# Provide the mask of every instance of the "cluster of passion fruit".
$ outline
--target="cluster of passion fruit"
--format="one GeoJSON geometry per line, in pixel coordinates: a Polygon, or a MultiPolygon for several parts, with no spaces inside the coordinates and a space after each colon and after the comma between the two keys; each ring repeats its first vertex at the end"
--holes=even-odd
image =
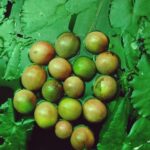
{"type": "Polygon", "coordinates": [[[35,121],[39,127],[46,129],[55,126],[55,130],[56,136],[62,139],[70,138],[71,144],[73,148],[79,150],[85,148],[90,149],[93,145],[95,140],[94,135],[91,129],[85,125],[79,125],[73,128],[72,125],[72,121],[77,120],[83,113],[83,116],[88,122],[93,123],[101,122],[105,118],[107,114],[107,109],[104,103],[108,100],[112,99],[115,95],[117,91],[117,85],[116,81],[111,75],[116,72],[119,65],[118,57],[114,54],[109,51],[106,51],[108,47],[108,38],[101,32],[95,31],[97,32],[92,32],[87,35],[84,42],[86,49],[91,53],[95,54],[92,59],[86,56],[82,56],[76,57],[72,64],[70,63],[68,59],[75,56],[79,52],[80,46],[80,40],[75,34],[71,33],[64,33],[58,37],[55,43],[55,49],[50,43],[43,41],[39,41],[33,44],[29,51],[29,57],[33,64],[27,67],[23,72],[21,78],[21,82],[24,88],[19,90],[15,93],[13,101],[14,107],[16,111],[22,114],[26,114],[30,113],[34,111],[34,115],[35,121]],[[98,71],[101,75],[94,81],[92,93],[96,96],[83,101],[78,100],[83,98],[82,97],[86,88],[85,83],[91,80],[95,75],[98,71]],[[42,99],[40,100],[37,104],[37,99],[42,99]],[[57,54],[55,57],[55,53],[57,54]]]}

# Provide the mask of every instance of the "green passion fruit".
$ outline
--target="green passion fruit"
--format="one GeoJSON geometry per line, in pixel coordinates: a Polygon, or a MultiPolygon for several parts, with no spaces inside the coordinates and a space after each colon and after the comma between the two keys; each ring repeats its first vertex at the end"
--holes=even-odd
{"type": "Polygon", "coordinates": [[[48,127],[54,126],[58,119],[58,114],[56,106],[53,103],[49,102],[43,101],[41,102],[37,105],[35,109],[34,116],[36,122],[39,127],[44,128],[50,128],[48,127]]]}
{"type": "Polygon", "coordinates": [[[99,100],[95,98],[91,99],[90,99],[86,101],[83,105],[83,114],[86,120],[92,123],[96,123],[101,121],[106,117],[107,111],[106,106],[99,100]]]}
{"type": "Polygon", "coordinates": [[[88,51],[93,53],[97,54],[101,52],[102,52],[107,49],[108,45],[108,39],[105,34],[101,32],[95,31],[96,32],[92,32],[88,33],[85,39],[85,46],[88,51]]]}
{"type": "Polygon", "coordinates": [[[108,100],[112,99],[115,95],[117,91],[117,84],[116,80],[112,77],[107,75],[103,75],[103,76],[98,77],[94,84],[93,91],[94,91],[94,95],[101,100],[108,100]]]}
{"type": "Polygon", "coordinates": [[[58,105],[58,112],[61,117],[66,120],[71,121],[75,120],[79,118],[82,112],[82,107],[79,101],[75,99],[71,98],[63,98],[58,105]]]}
{"type": "Polygon", "coordinates": [[[83,125],[77,125],[79,126],[75,127],[73,133],[72,133],[70,141],[73,148],[76,150],[91,149],[93,146],[95,142],[95,138],[93,133],[87,126],[83,125]]]}
{"type": "Polygon", "coordinates": [[[68,33],[64,33],[59,36],[55,43],[55,46],[56,52],[58,55],[59,56],[65,58],[69,58],[75,55],[78,51],[80,46],[80,42],[78,38],[79,37],[77,37],[72,33],[66,32],[68,33]]]}
{"type": "Polygon", "coordinates": [[[118,68],[119,66],[119,62],[118,57],[114,54],[110,52],[104,52],[100,54],[96,57],[96,66],[98,71],[103,74],[108,74],[106,75],[114,73],[118,68]]]}
{"type": "Polygon", "coordinates": [[[64,90],[67,95],[68,96],[74,98],[78,98],[82,96],[84,91],[84,83],[79,77],[75,76],[70,76],[72,77],[69,77],[65,80],[63,84],[64,90]]]}
{"type": "Polygon", "coordinates": [[[55,126],[55,133],[57,137],[61,139],[65,139],[71,136],[72,132],[72,124],[68,121],[64,120],[60,120],[60,122],[59,120],[55,126]]]}
{"type": "Polygon", "coordinates": [[[61,98],[63,95],[63,87],[61,83],[54,79],[51,79],[47,80],[44,84],[42,88],[42,94],[45,100],[46,99],[48,101],[54,102],[61,98]]]}
{"type": "Polygon", "coordinates": [[[78,57],[73,64],[73,70],[75,74],[85,80],[89,80],[93,78],[93,77],[96,73],[96,68],[95,64],[90,58],[83,56],[79,57],[78,57]]]}
{"type": "Polygon", "coordinates": [[[64,80],[71,75],[72,69],[70,64],[66,59],[58,57],[55,58],[50,61],[48,66],[49,72],[51,75],[53,77],[59,80],[64,80]]]}
{"type": "Polygon", "coordinates": [[[46,79],[46,74],[45,70],[41,67],[37,65],[30,65],[32,66],[28,66],[24,71],[21,77],[22,84],[26,89],[31,90],[39,90],[42,86],[44,83],[46,79]]]}
{"type": "Polygon", "coordinates": [[[29,52],[29,56],[32,62],[37,63],[35,64],[43,65],[48,64],[49,61],[54,57],[55,51],[51,44],[47,42],[43,41],[39,41],[39,42],[34,43],[30,49],[29,52]]]}
{"type": "Polygon", "coordinates": [[[24,114],[28,114],[28,113],[32,112],[35,107],[37,99],[35,94],[32,92],[28,90],[24,89],[17,91],[14,96],[13,101],[14,108],[18,111],[17,112],[24,114]]]}

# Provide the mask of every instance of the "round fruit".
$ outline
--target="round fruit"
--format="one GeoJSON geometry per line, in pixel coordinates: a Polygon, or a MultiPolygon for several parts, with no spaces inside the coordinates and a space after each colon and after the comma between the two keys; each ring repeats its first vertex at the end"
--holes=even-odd
{"type": "Polygon", "coordinates": [[[93,132],[86,126],[79,126],[75,128],[73,132],[70,140],[71,142],[72,147],[76,150],[91,149],[94,144],[95,140],[93,132]]]}
{"type": "Polygon", "coordinates": [[[93,123],[99,122],[101,121],[106,117],[107,111],[106,107],[100,100],[93,98],[94,99],[90,99],[83,104],[83,114],[86,120],[93,123]]]}
{"type": "Polygon", "coordinates": [[[85,45],[86,47],[89,52],[96,53],[96,54],[101,52],[107,49],[108,45],[108,40],[105,34],[101,32],[95,31],[96,32],[92,32],[88,33],[88,34],[85,39],[85,45]]]}
{"type": "Polygon", "coordinates": [[[65,120],[60,120],[62,121],[58,121],[55,127],[55,133],[58,138],[65,139],[71,136],[72,131],[72,127],[71,123],[65,120]]]}
{"type": "Polygon", "coordinates": [[[56,41],[55,44],[56,53],[61,57],[65,58],[69,58],[76,54],[79,49],[80,43],[78,37],[77,37],[72,33],[64,33],[60,35],[56,41]]]}
{"type": "Polygon", "coordinates": [[[93,90],[96,97],[100,99],[101,100],[107,100],[112,99],[115,95],[117,91],[117,85],[116,81],[113,77],[106,75],[102,75],[104,76],[101,76],[95,81],[93,90]]]}
{"type": "Polygon", "coordinates": [[[66,95],[73,98],[77,98],[81,97],[84,91],[84,83],[83,82],[79,77],[75,76],[72,76],[70,77],[65,80],[63,85],[65,93],[68,94],[66,95]]]}
{"type": "Polygon", "coordinates": [[[36,103],[36,97],[34,93],[28,90],[24,89],[17,91],[14,96],[13,101],[14,107],[18,112],[23,114],[27,114],[31,112],[32,112],[35,107],[36,103]]]}
{"type": "Polygon", "coordinates": [[[53,59],[49,62],[48,68],[51,75],[55,78],[60,80],[64,80],[71,75],[72,70],[71,66],[68,61],[63,58],[58,57],[53,59]]]}
{"type": "Polygon", "coordinates": [[[49,79],[51,80],[46,81],[43,86],[42,89],[42,94],[45,99],[49,101],[54,102],[61,98],[63,95],[63,88],[62,84],[57,81],[53,79],[49,79]]]}
{"type": "Polygon", "coordinates": [[[56,109],[55,105],[50,102],[43,101],[37,105],[35,110],[34,115],[35,120],[39,127],[44,128],[48,128],[54,125],[55,125],[56,121],[57,123],[58,116],[57,107],[56,109]]]}
{"type": "Polygon", "coordinates": [[[117,56],[110,52],[104,52],[100,54],[99,54],[96,59],[96,66],[98,71],[103,74],[111,74],[113,73],[118,69],[119,65],[119,61],[117,56]]]}
{"type": "Polygon", "coordinates": [[[69,98],[63,98],[60,102],[58,106],[58,112],[61,117],[66,120],[71,121],[75,120],[79,118],[82,112],[82,107],[79,101],[75,99],[69,98]]]}
{"type": "Polygon", "coordinates": [[[37,63],[35,64],[43,65],[48,64],[49,61],[53,58],[55,53],[54,49],[51,44],[47,43],[49,42],[40,41],[35,43],[34,43],[29,51],[29,56],[32,62],[37,63]]]}
{"type": "Polygon", "coordinates": [[[37,90],[41,88],[44,83],[46,79],[46,74],[45,70],[41,67],[37,65],[32,65],[28,67],[24,70],[24,71],[21,78],[22,83],[25,88],[29,90],[37,90]]]}
{"type": "Polygon", "coordinates": [[[96,68],[95,64],[91,59],[87,57],[82,56],[78,58],[77,58],[73,64],[73,70],[75,74],[85,80],[89,80],[94,76],[96,72],[96,68]]]}

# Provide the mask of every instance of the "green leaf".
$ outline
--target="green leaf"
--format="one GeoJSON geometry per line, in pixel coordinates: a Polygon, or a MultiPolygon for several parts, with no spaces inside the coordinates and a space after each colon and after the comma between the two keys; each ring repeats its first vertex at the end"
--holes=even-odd
{"type": "Polygon", "coordinates": [[[150,131],[149,133],[150,129],[150,120],[149,120],[145,118],[141,118],[137,120],[133,125],[127,137],[126,138],[122,148],[122,150],[134,150],[132,149],[146,150],[150,149],[150,131]]]}
{"type": "Polygon", "coordinates": [[[132,98],[131,101],[133,105],[134,108],[137,109],[138,113],[144,117],[149,117],[150,115],[150,108],[149,110],[150,102],[150,89],[149,85],[150,81],[150,71],[149,73],[150,67],[150,57],[146,55],[142,55],[142,56],[139,62],[138,63],[137,67],[139,71],[138,75],[135,75],[133,81],[132,79],[131,84],[134,90],[133,90],[131,98],[132,98]]]}
{"type": "Polygon", "coordinates": [[[131,22],[132,14],[132,1],[130,0],[113,0],[111,5],[110,14],[110,21],[112,26],[117,28],[121,28],[125,29],[131,22]]]}
{"type": "Polygon", "coordinates": [[[136,0],[134,6],[134,13],[139,16],[147,16],[149,19],[150,15],[149,17],[150,11],[149,7],[150,5],[150,1],[148,0],[136,0]]]}
{"type": "Polygon", "coordinates": [[[68,12],[65,7],[66,0],[61,0],[57,1],[49,0],[44,1],[38,0],[32,0],[28,1],[29,0],[25,1],[22,7],[21,16],[21,24],[22,30],[24,34],[38,40],[45,40],[49,41],[53,43],[58,35],[63,32],[68,31],[68,26],[70,19],[71,15],[68,12]]]}
{"type": "Polygon", "coordinates": [[[129,103],[128,99],[119,97],[115,102],[110,102],[112,103],[108,104],[109,108],[109,112],[108,117],[106,121],[103,126],[102,130],[100,133],[99,144],[98,142],[97,149],[100,150],[111,150],[115,148],[115,150],[120,150],[125,137],[127,135],[126,130],[128,121],[129,109],[129,103]]]}
{"type": "Polygon", "coordinates": [[[1,144],[0,145],[0,149],[3,150],[22,150],[26,150],[26,146],[27,138],[28,134],[32,131],[33,125],[33,119],[31,119],[23,120],[19,122],[15,122],[14,113],[12,102],[12,100],[10,99],[2,105],[0,107],[0,138],[3,139],[3,143],[1,144]]]}

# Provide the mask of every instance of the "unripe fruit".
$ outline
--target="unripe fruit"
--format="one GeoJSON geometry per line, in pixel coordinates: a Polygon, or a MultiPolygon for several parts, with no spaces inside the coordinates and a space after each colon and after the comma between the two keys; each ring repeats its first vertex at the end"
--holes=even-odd
{"type": "Polygon", "coordinates": [[[79,77],[75,76],[70,76],[72,77],[69,77],[65,80],[63,85],[65,93],[68,94],[66,95],[73,98],[77,98],[81,97],[84,91],[84,83],[79,77]]]}
{"type": "Polygon", "coordinates": [[[46,79],[46,74],[45,70],[41,67],[37,65],[32,65],[28,67],[24,70],[24,71],[21,77],[21,80],[24,87],[29,90],[39,90],[42,86],[44,83],[46,79]]]}
{"type": "Polygon", "coordinates": [[[106,117],[107,111],[106,106],[99,100],[95,98],[91,99],[90,99],[86,101],[83,105],[83,114],[86,120],[92,123],[96,123],[101,121],[106,117]]]}
{"type": "Polygon", "coordinates": [[[79,49],[80,43],[78,38],[72,33],[67,32],[69,33],[64,33],[59,36],[55,43],[55,45],[56,53],[61,57],[65,58],[69,58],[75,55],[79,49]]]}
{"type": "Polygon", "coordinates": [[[43,86],[42,89],[42,94],[45,100],[46,99],[48,101],[53,102],[57,101],[59,99],[63,96],[63,88],[62,84],[57,81],[53,79],[49,79],[51,80],[46,81],[43,86]]]}
{"type": "Polygon", "coordinates": [[[36,106],[36,108],[34,114],[35,122],[36,120],[37,125],[42,128],[48,128],[55,125],[56,121],[57,123],[58,115],[57,108],[54,106],[55,105],[49,102],[44,101],[40,103],[36,106]]]}
{"type": "Polygon", "coordinates": [[[66,120],[71,121],[75,120],[79,118],[82,112],[82,107],[79,101],[75,99],[69,98],[63,98],[60,102],[58,106],[58,112],[61,117],[66,120]]]}
{"type": "Polygon", "coordinates": [[[91,149],[94,144],[95,140],[93,132],[86,126],[77,126],[74,130],[72,134],[71,139],[70,139],[72,147],[76,150],[91,149]]]}
{"type": "Polygon", "coordinates": [[[108,100],[112,99],[115,95],[117,91],[117,84],[116,80],[112,77],[107,75],[102,75],[104,76],[101,76],[95,81],[93,89],[94,93],[95,96],[101,100],[108,100]]]}
{"type": "Polygon", "coordinates": [[[96,73],[96,68],[95,64],[91,59],[87,57],[82,56],[78,58],[77,58],[73,64],[73,70],[75,74],[85,80],[89,80],[93,78],[93,77],[96,73]]]}
{"type": "Polygon", "coordinates": [[[49,62],[48,68],[51,75],[52,76],[57,79],[60,80],[64,80],[71,75],[72,70],[71,66],[68,61],[63,58],[58,57],[53,59],[49,62]]]}
{"type": "Polygon", "coordinates": [[[105,34],[101,32],[95,31],[96,32],[92,32],[88,33],[88,34],[85,39],[85,45],[88,51],[93,53],[97,54],[101,52],[102,52],[107,49],[108,45],[108,40],[105,34]]]}
{"type": "Polygon", "coordinates": [[[61,139],[65,139],[71,136],[72,131],[72,127],[71,123],[65,120],[61,120],[60,122],[59,120],[55,126],[55,133],[57,137],[61,139]]]}
{"type": "Polygon", "coordinates": [[[119,66],[119,61],[117,56],[110,52],[104,52],[100,54],[96,57],[96,66],[98,71],[103,74],[108,74],[106,75],[114,73],[118,68],[119,66]]]}
{"type": "Polygon", "coordinates": [[[24,114],[28,114],[28,113],[32,112],[35,107],[36,103],[36,97],[34,93],[28,90],[24,89],[22,90],[20,90],[15,93],[13,100],[14,107],[17,111],[18,112],[24,114]]]}
{"type": "Polygon", "coordinates": [[[39,41],[39,42],[34,43],[29,51],[29,56],[32,62],[37,63],[35,64],[43,65],[48,64],[49,61],[53,58],[55,53],[54,49],[51,44],[50,44],[47,42],[43,41],[39,41]]]}

